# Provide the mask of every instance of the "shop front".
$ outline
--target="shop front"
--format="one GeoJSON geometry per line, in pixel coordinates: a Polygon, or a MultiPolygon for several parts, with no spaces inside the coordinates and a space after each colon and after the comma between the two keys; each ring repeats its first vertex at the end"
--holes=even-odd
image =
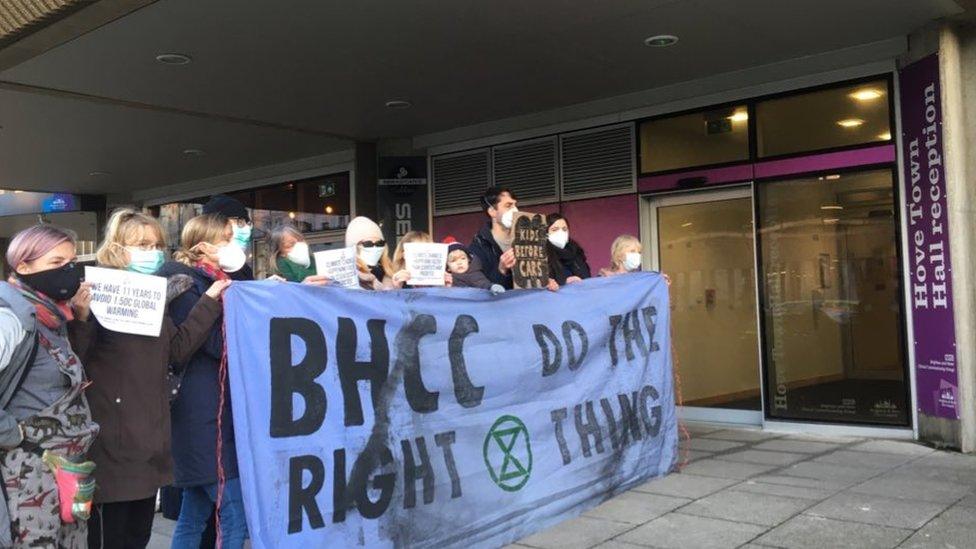
{"type": "MultiPolygon", "coordinates": [[[[766,426],[807,431],[865,433],[881,427],[887,436],[912,437],[913,413],[909,352],[906,347],[906,300],[902,237],[901,191],[896,145],[895,76],[884,73],[644,119],[606,128],[628,128],[635,138],[631,141],[632,183],[601,193],[596,183],[585,196],[574,196],[566,175],[583,159],[625,157],[623,148],[608,150],[609,137],[600,139],[585,150],[566,146],[567,133],[551,137],[559,151],[554,160],[554,192],[548,196],[549,180],[538,159],[508,182],[504,151],[519,144],[499,144],[486,151],[461,151],[431,157],[435,233],[468,238],[486,218],[482,212],[438,209],[440,205],[458,205],[437,168],[454,178],[458,166],[472,166],[471,155],[485,153],[487,180],[512,187],[524,200],[522,210],[562,213],[570,219],[571,235],[584,246],[594,272],[608,263],[609,243],[622,232],[641,236],[645,267],[670,275],[673,354],[685,419],[766,426]]],[[[605,163],[587,165],[579,172],[596,181],[615,181],[605,163]]]]}

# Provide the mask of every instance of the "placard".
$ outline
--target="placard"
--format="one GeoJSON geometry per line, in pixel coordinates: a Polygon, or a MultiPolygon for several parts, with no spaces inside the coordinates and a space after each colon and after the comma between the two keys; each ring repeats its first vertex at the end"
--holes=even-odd
{"type": "Polygon", "coordinates": [[[434,243],[411,242],[404,244],[404,256],[407,270],[410,274],[409,286],[443,286],[445,282],[446,261],[448,252],[448,244],[434,243]]]}
{"type": "Polygon", "coordinates": [[[316,252],[313,254],[317,274],[326,276],[340,285],[347,288],[356,289],[360,288],[356,262],[356,245],[344,248],[316,252]]]}
{"type": "Polygon", "coordinates": [[[85,280],[92,285],[91,311],[104,328],[117,332],[158,337],[161,332],[162,321],[165,309],[167,278],[122,270],[85,266],[85,280]]]}
{"type": "Polygon", "coordinates": [[[515,253],[516,261],[512,271],[514,288],[546,288],[549,280],[548,272],[547,235],[546,218],[544,214],[524,212],[517,212],[513,223],[512,236],[512,247],[515,253]]]}

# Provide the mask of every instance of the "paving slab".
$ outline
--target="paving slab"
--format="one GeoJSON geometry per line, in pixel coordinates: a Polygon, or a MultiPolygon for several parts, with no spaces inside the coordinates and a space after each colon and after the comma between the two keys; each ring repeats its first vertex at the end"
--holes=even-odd
{"type": "Polygon", "coordinates": [[[920,458],[915,456],[886,453],[844,450],[838,450],[815,458],[814,457],[813,461],[824,463],[831,463],[841,465],[868,467],[896,467],[920,458]]]}
{"type": "Polygon", "coordinates": [[[800,515],[789,520],[757,539],[756,543],[791,549],[887,549],[894,548],[911,534],[911,530],[851,522],[806,515],[800,515]]]}
{"type": "Polygon", "coordinates": [[[767,483],[808,488],[812,488],[837,492],[851,485],[851,483],[799,477],[788,476],[777,473],[772,474],[755,476],[750,480],[767,483]]]}
{"type": "Polygon", "coordinates": [[[733,486],[734,490],[764,494],[805,499],[816,501],[821,501],[835,494],[837,490],[830,490],[815,488],[766,483],[753,480],[748,480],[733,486]]]}
{"type": "Polygon", "coordinates": [[[711,452],[692,450],[683,449],[679,451],[679,465],[681,461],[686,459],[688,463],[701,459],[712,457],[715,453],[711,452]]]}
{"type": "Polygon", "coordinates": [[[781,437],[781,434],[756,430],[723,430],[706,434],[705,438],[744,442],[757,442],[781,437]]]}
{"type": "Polygon", "coordinates": [[[630,491],[619,495],[586,512],[584,516],[632,524],[642,524],[691,502],[691,499],[634,491],[630,491]]]}
{"type": "Polygon", "coordinates": [[[704,424],[690,423],[683,423],[684,430],[693,436],[698,435],[703,435],[718,432],[725,429],[723,427],[704,424]]]}
{"type": "Polygon", "coordinates": [[[730,441],[705,438],[693,438],[688,441],[682,441],[678,446],[682,448],[687,448],[691,450],[696,450],[712,452],[721,452],[736,448],[742,447],[746,444],[739,442],[730,441]]]}
{"type": "Polygon", "coordinates": [[[808,510],[806,514],[823,517],[900,528],[917,529],[947,508],[946,504],[893,499],[872,495],[868,495],[845,492],[831,497],[808,510]]]}
{"type": "Polygon", "coordinates": [[[959,507],[976,508],[976,494],[971,494],[957,503],[956,506],[959,507]]]}
{"type": "Polygon", "coordinates": [[[718,460],[716,459],[704,459],[692,463],[683,469],[683,472],[705,476],[709,476],[721,478],[740,479],[745,479],[773,470],[776,466],[736,462],[718,460]]]}
{"type": "Polygon", "coordinates": [[[663,549],[685,549],[689,548],[704,549],[731,549],[750,541],[764,531],[765,527],[672,512],[636,528],[619,537],[618,541],[656,547],[663,549]]]}
{"type": "Polygon", "coordinates": [[[904,499],[936,503],[955,503],[970,493],[970,487],[965,485],[915,477],[907,477],[899,475],[897,470],[882,476],[871,479],[847,489],[849,492],[882,496],[895,499],[904,499]]]}
{"type": "Polygon", "coordinates": [[[789,476],[808,478],[851,484],[859,483],[883,473],[885,469],[878,469],[831,464],[809,461],[788,466],[781,469],[778,474],[789,476]]]}
{"type": "Polygon", "coordinates": [[[754,450],[744,450],[717,456],[717,459],[769,465],[775,465],[782,466],[787,465],[811,458],[808,454],[754,450]]]}
{"type": "Polygon", "coordinates": [[[925,456],[935,451],[933,449],[914,442],[889,440],[870,440],[851,446],[846,449],[857,451],[900,454],[902,455],[925,456]]]}
{"type": "Polygon", "coordinates": [[[864,439],[859,437],[841,436],[815,435],[807,434],[793,434],[783,437],[787,440],[806,441],[829,443],[836,444],[849,444],[863,441],[864,439]]]}
{"type": "Polygon", "coordinates": [[[623,542],[615,539],[611,539],[596,546],[594,549],[639,549],[646,546],[637,545],[623,542]]]}
{"type": "Polygon", "coordinates": [[[920,458],[914,462],[915,465],[941,467],[942,468],[970,470],[976,471],[976,455],[969,455],[956,453],[942,452],[936,452],[920,458]]]}
{"type": "Polygon", "coordinates": [[[636,491],[678,497],[697,499],[736,484],[739,480],[695,475],[684,472],[670,474],[663,478],[652,480],[633,489],[636,491]]]}
{"type": "Polygon", "coordinates": [[[546,530],[520,540],[518,544],[543,549],[567,549],[574,548],[581,549],[588,548],[608,540],[629,529],[634,525],[582,516],[568,520],[546,530]]]}
{"type": "Polygon", "coordinates": [[[753,446],[753,449],[760,450],[816,454],[823,453],[838,449],[839,444],[802,440],[773,439],[753,446]]]}
{"type": "Polygon", "coordinates": [[[976,518],[972,509],[962,508],[951,508],[927,524],[908,539],[901,547],[908,549],[927,549],[935,547],[950,548],[958,548],[973,547],[976,543],[974,536],[976,529],[974,525],[976,518]]]}
{"type": "Polygon", "coordinates": [[[726,489],[691,503],[681,509],[681,513],[722,519],[736,522],[757,524],[763,526],[775,526],[814,504],[811,500],[800,499],[726,489]]]}
{"type": "Polygon", "coordinates": [[[976,471],[972,471],[964,469],[956,469],[916,465],[914,461],[893,471],[902,476],[908,477],[928,479],[936,481],[955,483],[968,486],[972,489],[976,490],[976,471]]]}

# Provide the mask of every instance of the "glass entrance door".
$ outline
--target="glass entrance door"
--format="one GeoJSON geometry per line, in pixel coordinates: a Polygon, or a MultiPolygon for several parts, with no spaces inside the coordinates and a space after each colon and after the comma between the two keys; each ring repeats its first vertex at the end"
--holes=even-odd
{"type": "Polygon", "coordinates": [[[674,366],[683,404],[682,415],[685,419],[716,422],[761,424],[763,407],[758,330],[752,193],[749,186],[735,189],[691,193],[650,199],[649,205],[649,224],[644,234],[651,241],[653,267],[670,276],[671,313],[674,366]]]}

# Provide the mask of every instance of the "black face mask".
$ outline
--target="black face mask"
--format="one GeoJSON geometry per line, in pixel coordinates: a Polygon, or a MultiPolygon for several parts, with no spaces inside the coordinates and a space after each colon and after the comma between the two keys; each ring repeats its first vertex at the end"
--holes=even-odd
{"type": "Polygon", "coordinates": [[[34,273],[17,275],[24,283],[32,289],[43,294],[56,301],[63,301],[71,298],[78,292],[83,276],[83,270],[72,261],[60,267],[34,273]]]}

